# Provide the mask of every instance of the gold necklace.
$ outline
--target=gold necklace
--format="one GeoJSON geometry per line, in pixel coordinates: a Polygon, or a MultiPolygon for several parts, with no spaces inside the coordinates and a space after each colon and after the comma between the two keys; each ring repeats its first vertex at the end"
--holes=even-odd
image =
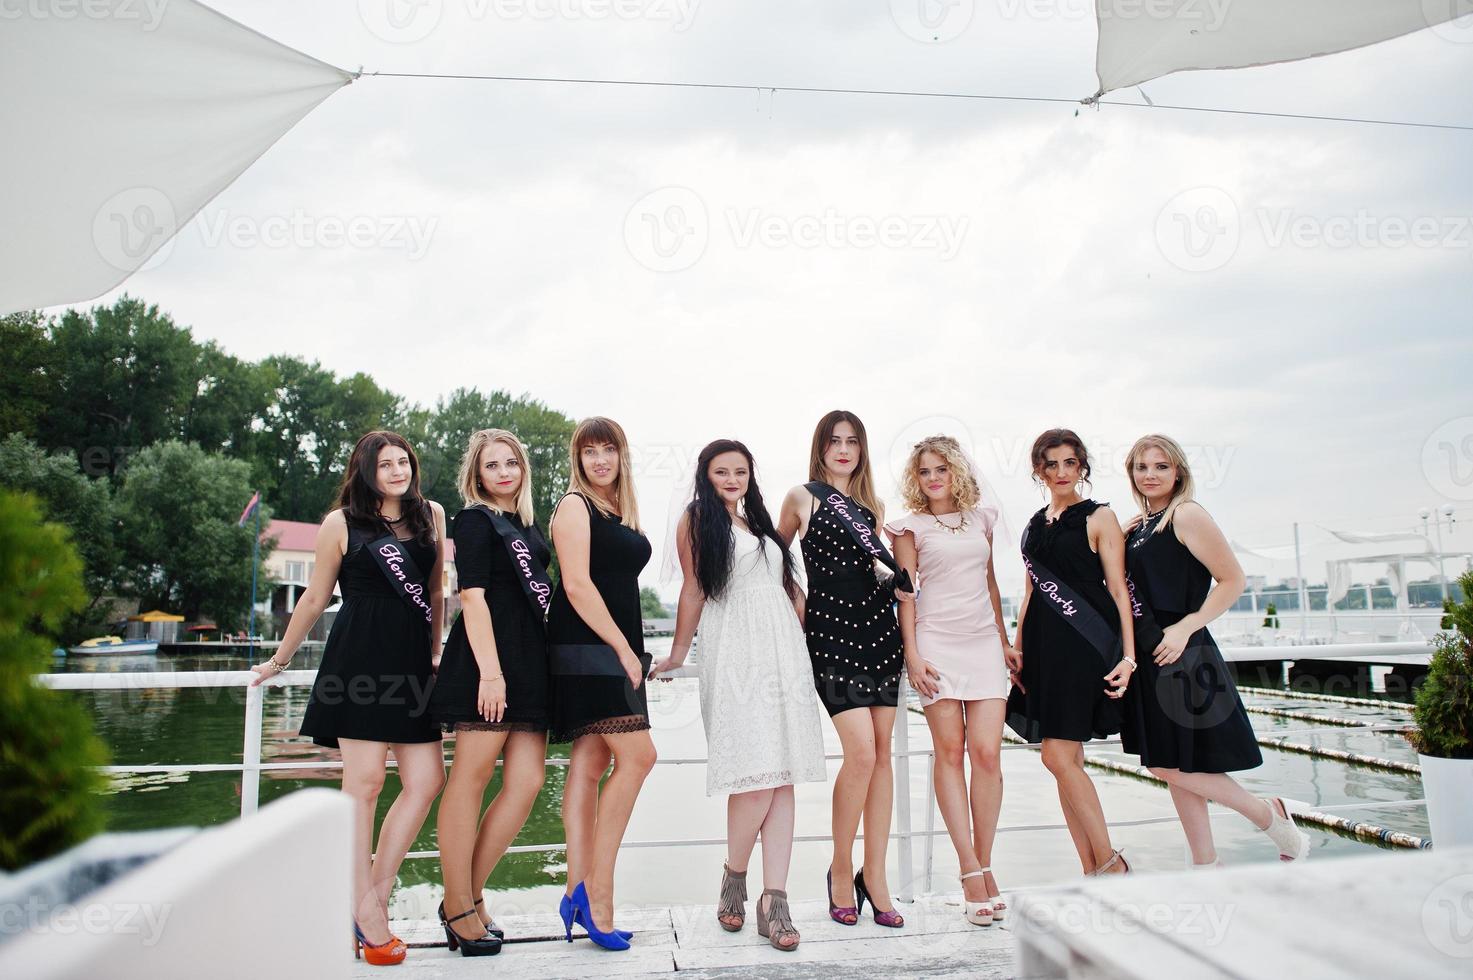
{"type": "Polygon", "coordinates": [[[949,533],[954,535],[962,532],[970,524],[965,513],[961,513],[961,519],[959,525],[954,527],[947,524],[940,519],[940,517],[932,512],[931,515],[936,525],[949,533]]]}

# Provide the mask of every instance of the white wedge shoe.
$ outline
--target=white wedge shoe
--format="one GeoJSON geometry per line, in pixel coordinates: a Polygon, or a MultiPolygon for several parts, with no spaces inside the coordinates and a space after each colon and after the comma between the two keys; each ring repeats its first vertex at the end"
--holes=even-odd
{"type": "Polygon", "coordinates": [[[1310,849],[1311,841],[1308,835],[1301,831],[1287,815],[1288,809],[1282,798],[1267,798],[1263,800],[1270,807],[1271,819],[1269,825],[1262,830],[1278,848],[1281,862],[1307,859],[1310,849]]]}
{"type": "MultiPolygon", "coordinates": [[[[1007,906],[1000,894],[989,897],[993,907],[993,916],[994,920],[999,920],[1003,919],[1007,906]]],[[[987,874],[993,870],[988,866],[980,869],[981,873],[987,874]]]]}
{"type": "MultiPolygon", "coordinates": [[[[993,923],[995,916],[995,907],[991,899],[981,902],[972,902],[964,899],[964,918],[971,924],[979,926],[988,926],[993,923]]],[[[985,869],[961,874],[958,880],[963,882],[967,879],[984,875],[985,869]]]]}

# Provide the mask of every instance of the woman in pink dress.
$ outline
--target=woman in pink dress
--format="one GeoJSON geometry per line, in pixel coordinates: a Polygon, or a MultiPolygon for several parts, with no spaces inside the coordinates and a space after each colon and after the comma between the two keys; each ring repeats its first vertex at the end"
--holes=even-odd
{"type": "Polygon", "coordinates": [[[901,601],[899,611],[907,677],[920,696],[935,748],[934,780],[937,802],[958,857],[968,922],[987,926],[1006,909],[989,865],[1002,797],[1000,754],[1006,702],[1010,684],[1005,653],[1009,644],[992,562],[992,537],[1001,515],[996,501],[983,499],[977,476],[955,438],[932,435],[913,446],[900,484],[908,514],[884,526],[894,545],[895,558],[917,584],[914,601],[901,601]],[[963,756],[970,758],[972,779],[969,790],[963,756]]]}

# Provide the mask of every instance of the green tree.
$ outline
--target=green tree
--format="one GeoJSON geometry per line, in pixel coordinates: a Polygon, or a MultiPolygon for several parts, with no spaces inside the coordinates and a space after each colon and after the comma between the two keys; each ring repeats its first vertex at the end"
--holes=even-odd
{"type": "Polygon", "coordinates": [[[645,619],[659,618],[669,618],[670,612],[660,599],[656,590],[651,587],[645,586],[640,589],[641,613],[645,619]]]}
{"type": "Polygon", "coordinates": [[[36,684],[32,678],[48,662],[57,629],[86,602],[81,580],[82,563],[71,546],[65,528],[43,521],[40,506],[27,495],[0,490],[0,537],[6,544],[0,555],[0,870],[12,871],[60,852],[97,832],[103,825],[101,794],[106,782],[97,767],[107,764],[107,751],[93,732],[91,718],[76,701],[36,684]]]}
{"type": "MultiPolygon", "coordinates": [[[[244,624],[250,591],[254,521],[241,528],[235,522],[253,492],[247,463],[208,454],[195,445],[172,441],[148,447],[133,457],[116,498],[123,544],[123,567],[130,593],[139,597],[146,607],[159,607],[193,619],[208,617],[227,627],[244,624]]],[[[261,543],[262,563],[269,553],[269,544],[261,543]]],[[[263,510],[260,523],[264,529],[271,515],[263,510]]],[[[271,584],[263,581],[257,594],[265,595],[271,584]]]]}
{"type": "MultiPolygon", "coordinates": [[[[64,453],[49,454],[17,432],[0,441],[0,485],[33,494],[39,501],[46,518],[68,528],[83,563],[83,581],[90,601],[82,612],[80,622],[86,622],[100,600],[115,588],[120,554],[117,541],[111,488],[106,481],[90,480],[81,473],[75,456],[64,453]]],[[[66,632],[70,636],[76,623],[70,623],[66,632]]]]}
{"type": "Polygon", "coordinates": [[[0,360],[0,392],[4,393],[0,403],[0,433],[18,433],[34,438],[51,403],[50,389],[54,372],[54,354],[48,335],[48,321],[38,312],[21,312],[0,317],[0,349],[6,353],[0,360]]]}
{"type": "Polygon", "coordinates": [[[1417,691],[1413,712],[1417,727],[1408,737],[1419,753],[1440,758],[1473,759],[1473,570],[1458,578],[1465,600],[1450,605],[1447,614],[1447,627],[1433,639],[1434,650],[1425,680],[1417,691]]]}

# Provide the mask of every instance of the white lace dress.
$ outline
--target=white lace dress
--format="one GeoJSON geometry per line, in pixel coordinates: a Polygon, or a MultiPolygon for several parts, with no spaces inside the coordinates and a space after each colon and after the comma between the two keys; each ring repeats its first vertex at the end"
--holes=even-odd
{"type": "Polygon", "coordinates": [[[782,584],[782,562],[775,543],[766,540],[765,554],[757,538],[743,528],[734,527],[733,572],[723,596],[705,603],[699,623],[697,653],[700,666],[700,701],[708,748],[707,795],[738,793],[827,779],[820,716],[805,636],[782,584]]]}

